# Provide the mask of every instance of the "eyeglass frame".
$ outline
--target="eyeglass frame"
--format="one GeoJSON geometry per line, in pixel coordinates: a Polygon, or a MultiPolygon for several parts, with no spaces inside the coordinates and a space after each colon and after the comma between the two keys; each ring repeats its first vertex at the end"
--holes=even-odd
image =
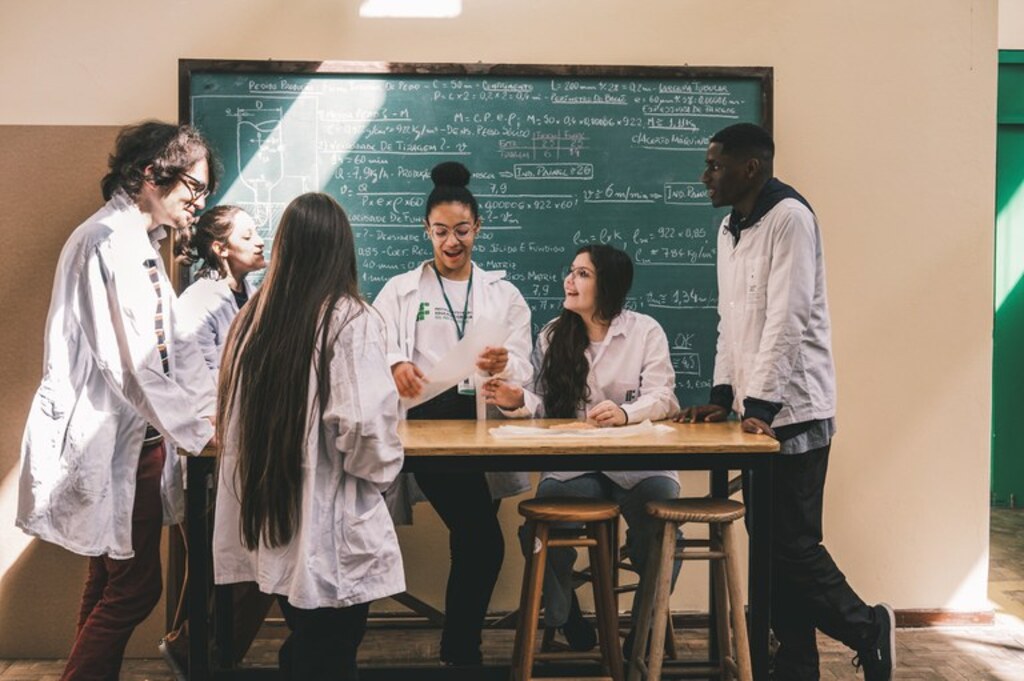
{"type": "Polygon", "coordinates": [[[180,172],[179,178],[189,191],[191,198],[190,203],[194,203],[210,195],[211,191],[208,184],[200,181],[196,178],[185,172],[180,172]]]}
{"type": "Polygon", "coordinates": [[[589,277],[596,278],[597,274],[596,270],[594,269],[582,266],[574,267],[570,265],[565,272],[563,279],[567,280],[571,277],[574,281],[578,278],[587,278],[589,277]],[[580,277],[576,274],[579,269],[587,273],[588,277],[580,277]]]}
{"type": "Polygon", "coordinates": [[[439,243],[444,243],[450,236],[454,235],[456,239],[459,243],[463,243],[473,237],[479,232],[480,226],[479,222],[477,224],[465,228],[465,234],[459,236],[459,228],[450,229],[448,228],[440,228],[444,230],[443,237],[434,233],[439,228],[431,226],[425,226],[425,230],[428,236],[428,238],[439,243]]]}

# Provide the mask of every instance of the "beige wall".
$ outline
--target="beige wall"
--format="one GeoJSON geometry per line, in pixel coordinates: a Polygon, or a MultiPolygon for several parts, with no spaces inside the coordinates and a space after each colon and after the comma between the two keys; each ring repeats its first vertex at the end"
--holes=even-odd
{"type": "Polygon", "coordinates": [[[1004,50],[1024,50],[1024,0],[998,0],[998,48],[1004,50]]]}
{"type": "MultiPolygon", "coordinates": [[[[0,434],[0,657],[67,653],[84,562],[56,548],[26,541],[12,525],[19,435],[40,367],[42,326],[55,259],[64,235],[99,204],[97,184],[114,127],[145,117],[176,118],[178,58],[243,58],[630,64],[754,65],[774,66],[778,174],[809,197],[822,220],[829,272],[840,399],[839,426],[829,479],[825,523],[827,545],[866,600],[887,599],[899,608],[985,610],[991,354],[996,0],[788,0],[669,0],[641,3],[606,0],[464,0],[459,16],[449,19],[361,19],[357,0],[237,0],[142,3],[41,1],[3,4],[0,14],[0,91],[5,93],[0,111],[0,241],[4,256],[0,293],[6,320],[0,332],[0,384],[4,385],[0,434]]],[[[444,540],[429,509],[421,508],[416,533],[402,532],[412,585],[439,604],[444,540]]],[[[493,607],[513,607],[521,563],[511,547],[493,607]]],[[[161,618],[152,618],[130,651],[150,655],[161,618]]],[[[699,580],[686,578],[675,607],[700,607],[699,580]]],[[[701,479],[689,476],[685,491],[700,493],[701,479]]],[[[506,503],[505,520],[511,537],[515,511],[506,503]]]]}

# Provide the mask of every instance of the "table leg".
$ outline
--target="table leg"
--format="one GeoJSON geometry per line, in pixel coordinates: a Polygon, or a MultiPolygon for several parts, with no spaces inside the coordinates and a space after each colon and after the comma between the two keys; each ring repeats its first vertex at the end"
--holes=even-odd
{"type": "Polygon", "coordinates": [[[188,554],[187,559],[189,575],[188,602],[189,646],[189,681],[206,681],[211,678],[210,651],[209,645],[210,637],[208,591],[212,580],[210,570],[212,548],[208,519],[215,459],[203,457],[190,457],[187,461],[187,522],[188,554]]]}
{"type": "Polygon", "coordinates": [[[749,554],[749,581],[748,586],[750,643],[753,674],[755,681],[767,680],[769,664],[769,639],[771,596],[771,565],[772,495],[773,458],[767,455],[763,461],[749,468],[749,483],[746,493],[747,510],[750,515],[749,554]]]}

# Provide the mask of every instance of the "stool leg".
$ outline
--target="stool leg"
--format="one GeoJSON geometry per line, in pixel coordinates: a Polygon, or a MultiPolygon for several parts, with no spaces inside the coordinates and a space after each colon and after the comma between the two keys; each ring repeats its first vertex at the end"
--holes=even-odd
{"type": "Polygon", "coordinates": [[[658,542],[652,542],[649,551],[649,556],[642,577],[643,582],[647,588],[643,590],[637,622],[634,622],[634,645],[631,658],[628,681],[639,681],[646,672],[645,652],[657,593],[657,585],[659,581],[659,571],[662,561],[662,551],[664,547],[658,542]]]}
{"type": "Polygon", "coordinates": [[[589,552],[593,577],[593,586],[599,631],[600,648],[609,673],[613,681],[624,681],[624,671],[618,635],[618,616],[613,588],[611,553],[608,548],[612,542],[610,522],[594,522],[588,524],[588,534],[595,540],[597,545],[589,548],[589,552]]]}
{"type": "Polygon", "coordinates": [[[660,681],[662,665],[664,654],[664,642],[671,590],[672,569],[675,556],[675,544],[677,524],[673,522],[665,522],[661,547],[660,564],[656,589],[655,607],[653,617],[650,623],[651,641],[648,662],[648,681],[660,681]]]}
{"type": "Polygon", "coordinates": [[[514,640],[511,674],[512,681],[529,681],[532,675],[536,636],[546,558],[548,531],[548,523],[527,522],[530,552],[526,558],[521,596],[519,620],[514,640]],[[540,552],[533,552],[538,540],[540,544],[540,552]]]}
{"type": "MultiPolygon", "coordinates": [[[[732,676],[726,663],[726,659],[732,656],[730,641],[729,616],[727,593],[726,562],[720,559],[710,561],[715,609],[715,621],[709,624],[714,627],[717,633],[718,655],[718,663],[724,680],[728,681],[732,676]]],[[[724,551],[721,536],[721,528],[719,524],[710,524],[710,550],[715,551],[724,551]]]]}
{"type": "Polygon", "coordinates": [[[752,669],[749,644],[741,583],[738,568],[736,564],[736,545],[733,533],[732,522],[721,524],[722,537],[725,554],[726,575],[728,584],[730,611],[734,634],[739,681],[752,681],[752,669]]]}

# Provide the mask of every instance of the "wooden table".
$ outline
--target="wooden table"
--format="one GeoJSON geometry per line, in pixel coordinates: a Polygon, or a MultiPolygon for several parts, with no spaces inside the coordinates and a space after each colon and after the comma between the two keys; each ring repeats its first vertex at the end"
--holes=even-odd
{"type": "MultiPolygon", "coordinates": [[[[750,533],[748,601],[752,660],[755,680],[768,679],[768,638],[770,607],[770,548],[772,469],[779,443],[767,437],[742,433],[737,422],[710,424],[668,424],[673,432],[618,438],[598,438],[563,434],[556,438],[493,438],[488,429],[505,424],[543,426],[566,422],[562,420],[472,421],[425,421],[403,421],[398,430],[406,451],[405,471],[477,471],[710,470],[712,495],[727,496],[729,470],[744,470],[749,476],[747,499],[750,533]]],[[[215,617],[218,660],[211,659],[208,590],[192,587],[189,591],[190,680],[272,677],[272,672],[231,670],[231,617],[215,617]]],[[[192,585],[211,583],[209,512],[212,508],[214,459],[206,454],[188,460],[188,568],[192,585]]],[[[433,667],[429,668],[367,668],[360,673],[363,679],[440,678],[451,671],[462,679],[457,669],[433,667]]],[[[230,590],[215,589],[215,613],[230,612],[230,590]]],[[[475,673],[478,678],[507,678],[507,668],[475,673]]]]}

